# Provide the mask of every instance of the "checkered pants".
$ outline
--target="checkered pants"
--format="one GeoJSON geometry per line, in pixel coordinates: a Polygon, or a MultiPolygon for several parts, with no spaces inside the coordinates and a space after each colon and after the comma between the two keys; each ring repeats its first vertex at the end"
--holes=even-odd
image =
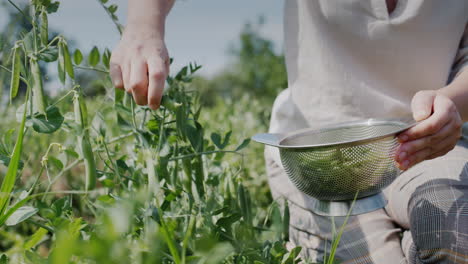
{"type": "MultiPolygon", "coordinates": [[[[350,217],[344,231],[336,256],[342,263],[362,263],[391,264],[406,263],[410,264],[431,263],[468,263],[468,141],[461,140],[454,150],[443,157],[420,163],[399,176],[384,192],[389,202],[385,208],[365,214],[350,217]]],[[[301,246],[303,258],[315,261],[322,261],[326,249],[331,249],[332,231],[332,218],[313,214],[307,206],[308,196],[297,190],[289,180],[283,169],[266,153],[267,170],[269,177],[269,182],[274,198],[280,200],[284,197],[288,201],[290,209],[290,247],[301,246]]],[[[334,217],[335,226],[340,227],[344,221],[343,217],[334,217]]]]}

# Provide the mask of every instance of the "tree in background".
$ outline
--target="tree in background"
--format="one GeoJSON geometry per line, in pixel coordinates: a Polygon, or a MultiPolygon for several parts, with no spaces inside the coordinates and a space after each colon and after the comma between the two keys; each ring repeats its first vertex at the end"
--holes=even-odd
{"type": "Polygon", "coordinates": [[[287,79],[283,53],[279,54],[275,51],[273,42],[261,35],[261,29],[264,23],[264,19],[260,18],[258,23],[255,24],[247,23],[244,27],[235,46],[231,52],[234,61],[221,72],[210,79],[199,77],[195,80],[195,86],[199,89],[201,102],[207,106],[212,106],[220,99],[231,99],[235,102],[236,98],[239,98],[245,95],[253,96],[270,108],[277,94],[283,89],[287,87],[287,79]]]}

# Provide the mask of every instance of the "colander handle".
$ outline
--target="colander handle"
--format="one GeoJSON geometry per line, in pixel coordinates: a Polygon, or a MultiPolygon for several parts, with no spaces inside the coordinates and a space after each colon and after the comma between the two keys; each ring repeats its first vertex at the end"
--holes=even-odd
{"type": "Polygon", "coordinates": [[[280,141],[284,135],[277,133],[261,133],[254,135],[252,138],[252,140],[256,141],[256,142],[272,146],[279,147],[280,147],[279,142],[280,144],[280,141]]]}

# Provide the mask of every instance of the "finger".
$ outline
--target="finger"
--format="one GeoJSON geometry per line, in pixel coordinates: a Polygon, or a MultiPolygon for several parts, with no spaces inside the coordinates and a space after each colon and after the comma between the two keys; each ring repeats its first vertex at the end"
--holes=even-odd
{"type": "Polygon", "coordinates": [[[397,161],[404,160],[408,155],[408,153],[413,153],[418,151],[428,146],[428,145],[432,145],[436,144],[440,141],[449,136],[452,135],[455,128],[455,122],[450,122],[443,127],[440,131],[433,135],[424,137],[403,143],[399,148],[397,152],[397,161]]]}
{"type": "Polygon", "coordinates": [[[146,63],[142,60],[134,60],[132,63],[131,73],[130,80],[130,86],[135,102],[139,105],[147,105],[148,80],[147,73],[148,72],[146,63]]]}
{"type": "Polygon", "coordinates": [[[427,119],[422,121],[413,127],[404,132],[398,136],[399,140],[403,142],[420,138],[434,134],[440,130],[444,126],[449,122],[450,122],[453,116],[452,108],[454,107],[453,102],[447,98],[438,95],[434,101],[434,113],[427,119]]]}
{"type": "Polygon", "coordinates": [[[411,107],[413,114],[413,116],[416,121],[420,121],[425,119],[429,117],[431,115],[433,103],[436,96],[436,93],[433,91],[421,91],[417,93],[416,93],[413,98],[411,103],[411,107]]]}
{"type": "Polygon", "coordinates": [[[398,162],[398,167],[403,170],[405,170],[418,163],[423,160],[427,157],[432,154],[432,149],[430,148],[425,148],[421,150],[414,153],[413,153],[405,159],[401,161],[398,162]]]}
{"type": "Polygon", "coordinates": [[[148,74],[149,78],[148,97],[148,104],[151,109],[155,110],[159,108],[161,101],[162,95],[164,90],[165,80],[168,73],[167,66],[168,66],[164,61],[160,60],[152,60],[148,62],[148,69],[149,67],[148,74]]]}
{"type": "Polygon", "coordinates": [[[453,149],[458,139],[452,135],[450,135],[441,141],[437,144],[433,146],[429,146],[423,149],[409,155],[408,154],[408,158],[398,163],[405,169],[409,168],[417,164],[418,163],[428,159],[431,157],[434,158],[436,153],[440,153],[446,150],[447,149],[453,149]]]}
{"type": "Polygon", "coordinates": [[[122,73],[121,69],[119,65],[115,63],[111,63],[110,66],[110,76],[115,87],[115,88],[120,89],[124,89],[124,85],[123,80],[122,73]]]}
{"type": "Polygon", "coordinates": [[[443,149],[442,150],[432,154],[427,157],[427,160],[429,160],[444,156],[445,155],[449,152],[454,149],[454,146],[450,146],[448,147],[447,147],[443,149]]]}

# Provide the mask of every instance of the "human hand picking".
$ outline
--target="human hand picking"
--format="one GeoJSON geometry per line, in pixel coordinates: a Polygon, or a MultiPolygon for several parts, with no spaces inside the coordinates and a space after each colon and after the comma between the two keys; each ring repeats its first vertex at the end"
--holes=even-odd
{"type": "Polygon", "coordinates": [[[395,159],[398,167],[403,170],[405,170],[422,161],[436,158],[444,155],[453,149],[461,135],[462,120],[455,104],[447,97],[433,90],[425,90],[415,94],[412,100],[411,105],[413,116],[416,121],[420,121],[418,124],[399,135],[398,139],[401,144],[397,151],[395,159]]]}
{"type": "Polygon", "coordinates": [[[165,80],[169,72],[169,56],[163,39],[155,34],[153,29],[139,26],[135,27],[127,26],[117,47],[112,53],[110,69],[110,73],[115,87],[119,89],[124,89],[129,93],[133,94],[135,102],[139,105],[148,105],[151,109],[155,110],[159,107],[165,83],[165,80]]]}

